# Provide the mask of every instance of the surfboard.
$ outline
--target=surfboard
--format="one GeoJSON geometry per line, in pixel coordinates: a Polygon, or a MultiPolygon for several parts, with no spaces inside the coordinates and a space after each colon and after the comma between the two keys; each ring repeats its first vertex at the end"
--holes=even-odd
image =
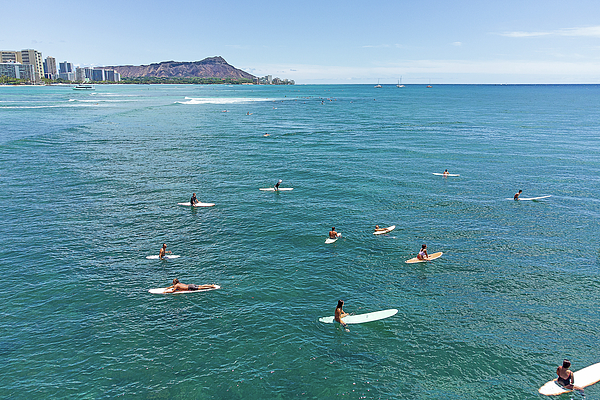
{"type": "Polygon", "coordinates": [[[372,234],[376,235],[379,235],[386,234],[394,230],[396,226],[394,225],[392,226],[391,226],[382,231],[376,231],[372,234]]]}
{"type": "MultiPolygon", "coordinates": [[[[600,363],[596,363],[580,370],[574,372],[574,385],[584,388],[600,381],[600,363]]],[[[538,390],[540,394],[551,396],[557,395],[569,392],[572,390],[565,388],[558,384],[556,378],[546,383],[538,390]]]]}
{"type": "MultiPolygon", "coordinates": [[[[175,259],[180,257],[180,255],[172,255],[168,254],[163,257],[165,259],[175,259]]],[[[156,260],[154,259],[159,259],[159,255],[151,255],[146,257],[147,259],[156,260]]]]}
{"type": "MultiPolygon", "coordinates": [[[[265,191],[275,191],[275,188],[271,187],[272,188],[261,188],[258,190],[265,191]]],[[[276,191],[289,191],[293,190],[293,188],[280,188],[276,191]]]]}
{"type": "Polygon", "coordinates": [[[410,259],[405,262],[407,263],[417,263],[429,261],[436,259],[442,256],[443,252],[437,252],[432,254],[431,254],[425,259],[419,259],[416,257],[410,259]]]}
{"type": "MultiPolygon", "coordinates": [[[[389,309],[380,311],[363,314],[355,315],[350,315],[343,318],[342,317],[342,321],[347,324],[357,324],[375,321],[387,318],[394,315],[399,311],[396,309],[389,309]]],[[[334,323],[334,315],[329,317],[325,317],[319,318],[319,321],[325,323],[334,323]]]]}
{"type": "Polygon", "coordinates": [[[461,176],[458,174],[448,174],[444,175],[443,173],[433,173],[433,175],[441,176],[445,176],[456,177],[461,176]]]}
{"type": "MultiPolygon", "coordinates": [[[[551,197],[551,195],[548,195],[544,196],[528,198],[520,198],[517,200],[522,201],[527,201],[543,199],[551,197]]],[[[514,200],[514,198],[507,198],[507,200],[514,200]]]]}
{"type": "MultiPolygon", "coordinates": [[[[195,204],[194,203],[194,207],[210,207],[215,206],[215,203],[205,203],[199,202],[195,204]]],[[[185,203],[177,203],[178,205],[183,206],[191,206],[191,203],[189,202],[185,203]]]]}
{"type": "Polygon", "coordinates": [[[219,285],[215,285],[215,287],[213,288],[204,289],[196,290],[178,291],[174,292],[166,292],[164,291],[168,288],[162,288],[148,289],[149,293],[156,294],[176,294],[193,293],[202,292],[220,289],[221,288],[219,285]]]}

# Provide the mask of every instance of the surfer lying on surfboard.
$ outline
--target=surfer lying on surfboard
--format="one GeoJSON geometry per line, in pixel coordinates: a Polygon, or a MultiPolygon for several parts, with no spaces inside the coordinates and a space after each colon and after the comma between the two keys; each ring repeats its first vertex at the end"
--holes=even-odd
{"type": "Polygon", "coordinates": [[[167,247],[165,243],[163,243],[162,247],[159,252],[159,257],[160,259],[164,259],[165,254],[170,254],[173,252],[169,251],[166,251],[166,247],[167,247]]]}
{"type": "Polygon", "coordinates": [[[179,281],[176,277],[173,281],[173,285],[165,289],[165,293],[171,293],[177,291],[191,291],[217,288],[217,285],[208,284],[204,285],[187,284],[183,284],[179,282],[179,281]]]}
{"type": "Polygon", "coordinates": [[[385,231],[389,228],[380,228],[379,225],[376,225],[375,228],[376,233],[378,231],[385,231]]]}

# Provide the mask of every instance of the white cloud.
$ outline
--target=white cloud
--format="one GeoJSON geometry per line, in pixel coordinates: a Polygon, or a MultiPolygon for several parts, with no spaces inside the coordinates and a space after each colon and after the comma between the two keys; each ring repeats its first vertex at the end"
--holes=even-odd
{"type": "Polygon", "coordinates": [[[462,42],[457,41],[450,44],[454,45],[452,46],[458,46],[456,47],[462,46],[462,42]]]}
{"type": "Polygon", "coordinates": [[[562,36],[585,37],[600,37],[600,26],[593,26],[589,27],[573,28],[568,28],[550,31],[541,31],[535,32],[517,31],[500,33],[499,35],[509,37],[529,37],[552,36],[562,36]]]}

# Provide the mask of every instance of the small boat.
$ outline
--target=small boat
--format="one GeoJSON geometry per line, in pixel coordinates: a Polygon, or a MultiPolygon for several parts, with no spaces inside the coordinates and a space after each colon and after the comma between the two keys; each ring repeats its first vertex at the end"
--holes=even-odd
{"type": "Polygon", "coordinates": [[[402,76],[398,81],[398,84],[396,86],[399,88],[401,88],[406,87],[404,85],[399,82],[402,80],[402,76]]]}
{"type": "Polygon", "coordinates": [[[382,87],[379,83],[379,78],[378,80],[378,84],[373,87],[378,88],[382,88],[382,87]]]}
{"type": "Polygon", "coordinates": [[[93,90],[95,89],[94,85],[90,84],[78,84],[72,89],[77,90],[93,90]]]}

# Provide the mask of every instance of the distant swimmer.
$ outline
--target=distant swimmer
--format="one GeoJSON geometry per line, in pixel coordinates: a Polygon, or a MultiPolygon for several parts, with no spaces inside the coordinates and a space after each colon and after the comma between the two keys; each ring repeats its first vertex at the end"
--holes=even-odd
{"type": "Polygon", "coordinates": [[[162,246],[162,247],[159,252],[159,257],[160,259],[164,259],[165,254],[170,254],[173,252],[165,250],[167,246],[164,242],[162,246]]]}
{"type": "Polygon", "coordinates": [[[448,170],[447,169],[443,172],[443,176],[448,176],[449,174],[448,170]]]}
{"type": "Polygon", "coordinates": [[[427,251],[427,245],[425,244],[423,244],[417,256],[418,259],[421,260],[427,259],[429,257],[427,251]]]}
{"type": "Polygon", "coordinates": [[[341,233],[335,231],[335,227],[330,228],[332,229],[329,233],[329,237],[330,239],[334,239],[338,237],[341,237],[341,233]]]}
{"type": "Polygon", "coordinates": [[[380,228],[379,225],[376,225],[375,228],[376,233],[378,231],[385,231],[388,229],[386,228],[380,228]]]}
{"type": "Polygon", "coordinates": [[[517,192],[514,196],[514,200],[519,200],[519,196],[521,195],[522,191],[523,190],[519,190],[518,193],[517,192]]]}
{"type": "Polygon", "coordinates": [[[344,301],[343,300],[339,300],[337,306],[335,310],[334,319],[334,321],[338,322],[344,326],[345,328],[346,324],[342,321],[342,317],[343,318],[349,315],[349,314],[344,312],[342,308],[344,303],[344,301]]]}
{"type": "Polygon", "coordinates": [[[584,391],[583,388],[574,385],[574,373],[570,370],[571,362],[565,358],[562,365],[558,367],[556,372],[558,376],[557,381],[558,384],[566,389],[579,391],[582,395],[584,391]]]}
{"type": "Polygon", "coordinates": [[[190,205],[192,205],[193,206],[199,202],[196,197],[196,195],[194,192],[193,194],[190,201],[190,205]]]}
{"type": "Polygon", "coordinates": [[[246,116],[247,115],[249,116],[253,114],[254,113],[247,112],[246,116]]]}
{"type": "Polygon", "coordinates": [[[214,289],[218,288],[217,285],[208,284],[204,285],[187,284],[183,284],[179,282],[179,281],[176,277],[173,281],[173,285],[165,289],[165,293],[172,293],[178,291],[191,291],[209,289],[214,289]]]}
{"type": "Polygon", "coordinates": [[[269,133],[266,133],[262,136],[266,137],[270,136],[269,133]]]}
{"type": "Polygon", "coordinates": [[[275,191],[278,191],[279,189],[279,187],[282,182],[282,181],[280,178],[277,183],[274,186],[275,191]]]}

